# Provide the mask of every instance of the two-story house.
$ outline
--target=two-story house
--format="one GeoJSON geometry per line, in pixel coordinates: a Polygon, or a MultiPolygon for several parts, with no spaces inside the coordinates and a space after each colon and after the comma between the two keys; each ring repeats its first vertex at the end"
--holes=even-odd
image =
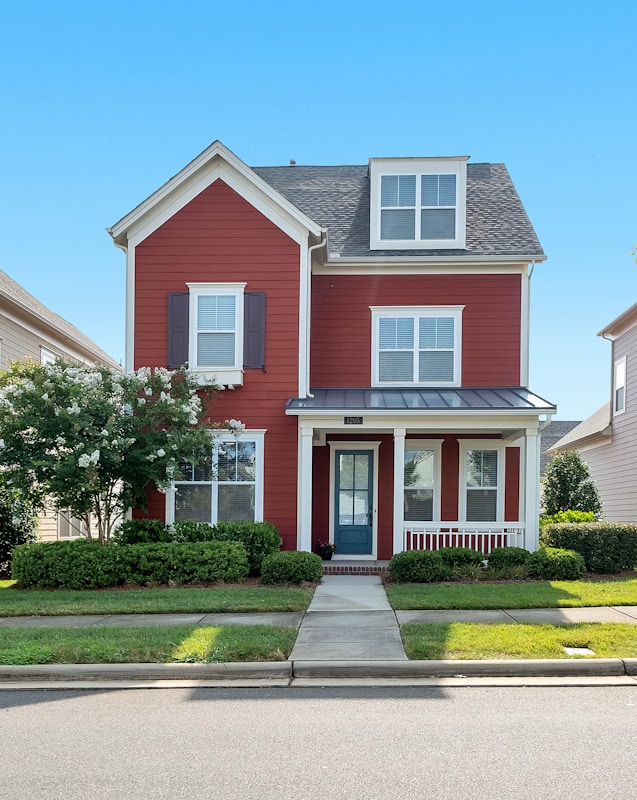
{"type": "MultiPolygon", "coordinates": [[[[58,358],[71,362],[78,362],[90,364],[101,364],[118,370],[120,365],[80,330],[48,308],[7,274],[0,270],[0,369],[6,370],[12,362],[28,360],[43,364],[52,363],[58,358]]],[[[38,537],[47,540],[75,538],[86,534],[84,523],[64,512],[57,513],[50,508],[38,518],[38,537]]]]}
{"type": "Polygon", "coordinates": [[[533,266],[546,258],[503,164],[467,163],[467,158],[373,158],[362,166],[249,167],[219,142],[213,144],[109,230],[115,244],[127,253],[127,368],[184,364],[224,386],[212,405],[215,420],[241,419],[246,431],[226,438],[201,464],[189,466],[170,492],[149,497],[150,515],[173,520],[267,519],[277,525],[288,549],[311,550],[320,539],[336,543],[336,557],[384,560],[405,549],[457,544],[488,550],[507,543],[536,549],[538,534],[539,427],[556,408],[528,389],[529,286],[533,266]]]}
{"type": "Polygon", "coordinates": [[[637,304],[634,304],[597,334],[611,342],[610,400],[598,410],[559,440],[549,451],[550,455],[576,449],[589,468],[591,479],[596,483],[603,505],[603,517],[611,521],[637,523],[637,483],[635,479],[637,468],[637,404],[635,400],[635,389],[637,385],[637,304]]]}

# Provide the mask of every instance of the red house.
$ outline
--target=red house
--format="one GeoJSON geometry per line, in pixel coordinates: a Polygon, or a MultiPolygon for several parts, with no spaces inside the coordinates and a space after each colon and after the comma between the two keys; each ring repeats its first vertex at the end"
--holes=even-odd
{"type": "Polygon", "coordinates": [[[387,559],[401,550],[463,544],[485,551],[503,543],[536,549],[538,538],[539,435],[543,421],[556,407],[528,390],[529,286],[533,266],[546,258],[503,164],[467,163],[467,158],[373,158],[363,166],[249,167],[219,142],[213,144],[109,230],[115,244],[127,253],[127,368],[187,365],[224,387],[213,404],[215,420],[240,419],[246,430],[226,439],[204,464],[188,467],[170,492],[149,497],[151,515],[174,520],[268,519],[278,527],[287,549],[311,550],[320,539],[336,543],[336,558],[387,559]]]}

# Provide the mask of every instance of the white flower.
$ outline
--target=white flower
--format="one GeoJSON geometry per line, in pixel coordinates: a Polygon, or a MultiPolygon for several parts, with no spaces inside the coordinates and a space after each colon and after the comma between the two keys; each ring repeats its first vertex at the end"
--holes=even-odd
{"type": "Polygon", "coordinates": [[[65,438],[61,436],[57,436],[55,442],[56,440],[56,444],[60,447],[65,446],[66,442],[65,438]]]}
{"type": "Polygon", "coordinates": [[[0,449],[5,449],[6,445],[4,439],[0,439],[0,449]]]}
{"type": "Polygon", "coordinates": [[[78,415],[82,412],[79,406],[74,400],[72,404],[72,405],[66,409],[68,414],[73,415],[78,415]]]}
{"type": "Polygon", "coordinates": [[[157,450],[157,456],[161,458],[161,457],[165,456],[165,450],[161,448],[157,450]]]}
{"type": "Polygon", "coordinates": [[[142,406],[146,404],[146,399],[143,397],[139,397],[137,400],[138,405],[142,406]]]}
{"type": "Polygon", "coordinates": [[[87,454],[82,454],[78,460],[78,466],[83,468],[87,468],[91,464],[91,460],[89,455],[87,454]]]}
{"type": "Polygon", "coordinates": [[[150,387],[146,387],[144,391],[146,396],[152,396],[153,392],[152,388],[150,387]]]}
{"type": "Polygon", "coordinates": [[[49,397],[48,393],[45,392],[42,396],[42,399],[46,401],[47,399],[48,401],[49,397]]]}

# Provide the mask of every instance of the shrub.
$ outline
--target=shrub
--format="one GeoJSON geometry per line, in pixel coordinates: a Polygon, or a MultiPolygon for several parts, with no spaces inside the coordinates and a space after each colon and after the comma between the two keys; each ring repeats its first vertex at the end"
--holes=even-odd
{"type": "Polygon", "coordinates": [[[116,585],[125,582],[127,569],[123,569],[117,553],[119,549],[104,546],[95,541],[81,539],[67,542],[46,542],[22,545],[14,549],[12,568],[12,576],[22,588],[40,588],[93,589],[116,585]]]}
{"type": "Polygon", "coordinates": [[[547,525],[541,529],[540,542],[544,545],[575,550],[583,556],[588,571],[602,573],[612,573],[637,569],[637,525],[608,522],[589,522],[576,524],[568,523],[547,525]]]}
{"type": "Polygon", "coordinates": [[[543,486],[542,503],[546,514],[551,515],[568,510],[575,510],[593,512],[596,516],[602,512],[602,504],[595,483],[591,480],[588,466],[577,452],[572,451],[559,454],[552,459],[547,468],[543,486]]]}
{"type": "Polygon", "coordinates": [[[187,521],[183,521],[173,523],[173,541],[178,542],[196,542],[211,541],[215,539],[215,528],[211,525],[205,522],[187,521]]]}
{"type": "Polygon", "coordinates": [[[452,568],[474,565],[475,566],[481,566],[484,559],[484,555],[478,551],[471,548],[459,547],[443,547],[437,551],[446,565],[452,568]]]}
{"type": "Polygon", "coordinates": [[[577,580],[585,573],[585,563],[583,557],[575,551],[548,547],[531,553],[528,562],[528,572],[531,577],[543,580],[577,580]]]}
{"type": "Polygon", "coordinates": [[[322,578],[322,560],[317,554],[301,551],[284,551],[269,554],[264,557],[261,567],[261,581],[265,584],[288,583],[317,582],[322,578]]]}
{"type": "Polygon", "coordinates": [[[114,542],[123,545],[128,545],[140,543],[148,543],[169,542],[173,540],[173,535],[168,526],[158,519],[146,518],[126,520],[119,526],[112,537],[114,542]]]}
{"type": "Polygon", "coordinates": [[[488,567],[491,569],[506,569],[518,566],[525,566],[528,562],[531,553],[523,548],[515,547],[496,547],[490,553],[488,557],[488,567]]]}
{"type": "Polygon", "coordinates": [[[399,582],[407,582],[422,583],[442,581],[448,579],[451,575],[451,569],[444,561],[439,551],[409,550],[394,555],[390,561],[388,567],[389,574],[392,580],[399,582]]]}
{"type": "Polygon", "coordinates": [[[166,585],[199,582],[236,582],[248,575],[248,563],[244,546],[238,542],[208,542],[183,544],[171,543],[141,543],[129,545],[102,545],[95,541],[77,540],[70,542],[51,542],[19,546],[15,551],[12,574],[22,588],[46,588],[91,589],[120,585],[129,582],[141,585],[154,584],[166,585]]]}
{"type": "Polygon", "coordinates": [[[548,524],[559,523],[576,523],[593,522],[595,519],[595,514],[591,511],[581,511],[569,509],[570,510],[560,511],[554,514],[548,515],[544,515],[540,517],[540,526],[542,527],[548,524]]]}
{"type": "Polygon", "coordinates": [[[214,527],[215,534],[214,538],[221,541],[239,541],[244,545],[247,555],[251,574],[260,574],[263,560],[267,556],[279,551],[282,543],[281,538],[276,527],[268,522],[249,522],[218,522],[214,527]]]}

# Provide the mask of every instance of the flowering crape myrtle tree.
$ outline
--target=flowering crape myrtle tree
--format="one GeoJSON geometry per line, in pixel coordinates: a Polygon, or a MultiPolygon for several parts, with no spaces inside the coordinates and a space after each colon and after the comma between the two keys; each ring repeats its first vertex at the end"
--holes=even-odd
{"type": "Polygon", "coordinates": [[[145,507],[147,488],[154,486],[164,490],[179,473],[179,462],[197,457],[214,443],[215,425],[201,422],[216,386],[201,387],[188,371],[141,368],[129,375],[107,368],[58,362],[52,365],[16,364],[0,377],[0,483],[27,496],[39,508],[43,508],[45,500],[85,521],[90,532],[89,514],[93,519],[101,543],[108,543],[115,524],[129,507],[145,507]]]}

